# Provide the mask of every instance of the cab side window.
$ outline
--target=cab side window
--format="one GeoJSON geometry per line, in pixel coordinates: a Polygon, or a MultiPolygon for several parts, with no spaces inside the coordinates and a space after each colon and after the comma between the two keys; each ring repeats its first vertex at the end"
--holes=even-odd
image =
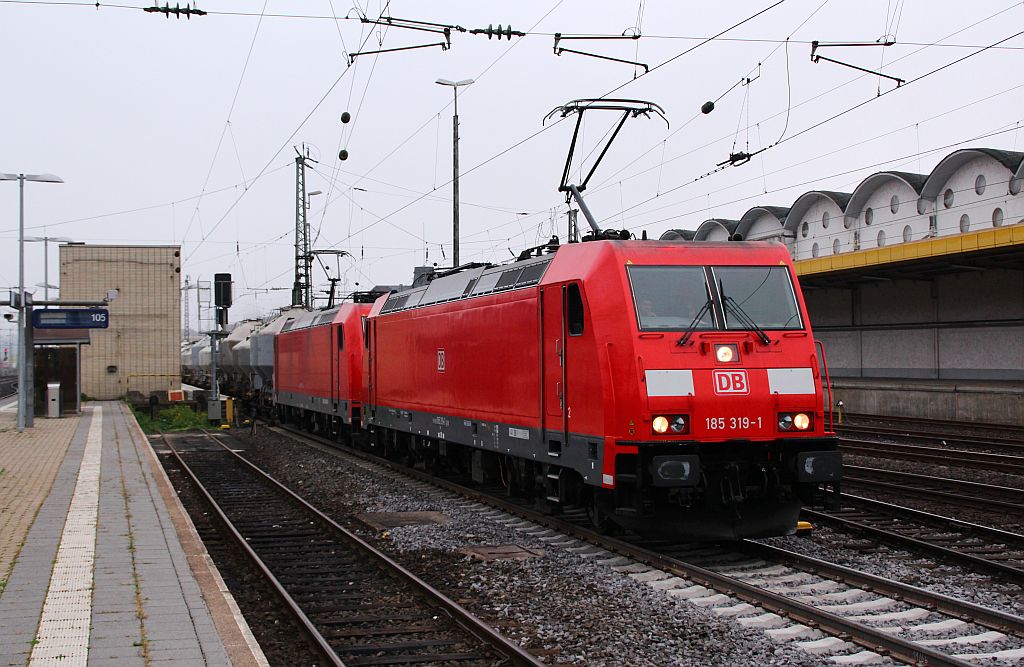
{"type": "Polygon", "coordinates": [[[567,286],[567,314],[568,332],[570,336],[581,336],[584,332],[584,308],[580,289],[578,284],[573,283],[567,286]]]}

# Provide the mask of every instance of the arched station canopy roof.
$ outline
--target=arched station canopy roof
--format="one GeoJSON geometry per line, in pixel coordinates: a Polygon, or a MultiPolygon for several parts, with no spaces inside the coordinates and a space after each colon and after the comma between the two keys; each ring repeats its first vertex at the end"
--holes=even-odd
{"type": "Polygon", "coordinates": [[[1024,160],[1022,160],[1015,173],[1011,183],[1010,193],[1013,194],[1015,189],[1018,193],[1022,190],[1024,190],[1024,169],[1024,160]]]}
{"type": "Polygon", "coordinates": [[[735,232],[745,238],[749,235],[749,231],[754,223],[762,216],[766,214],[773,216],[779,222],[779,230],[782,231],[786,217],[791,209],[786,207],[770,206],[757,206],[750,209],[742,216],[736,229],[735,232]]]}
{"type": "Polygon", "coordinates": [[[695,230],[669,229],[660,236],[659,240],[664,241],[693,241],[696,234],[695,230]]]}
{"type": "Polygon", "coordinates": [[[804,215],[818,199],[823,198],[830,200],[837,205],[841,212],[845,212],[852,195],[848,193],[829,191],[815,190],[803,194],[795,201],[786,218],[784,226],[786,231],[793,232],[798,228],[804,215]]]}
{"type": "Polygon", "coordinates": [[[919,197],[928,178],[927,175],[908,172],[892,171],[884,171],[872,174],[859,183],[855,189],[846,207],[845,214],[847,218],[856,218],[863,210],[866,203],[878,188],[885,184],[894,181],[901,182],[910,187],[919,197]]]}
{"type": "Polygon", "coordinates": [[[706,240],[713,231],[724,228],[728,231],[729,236],[734,235],[739,224],[739,220],[734,220],[713,218],[704,221],[698,227],[694,234],[693,240],[706,240]]]}
{"type": "Polygon", "coordinates": [[[939,162],[929,175],[920,193],[922,199],[934,201],[948,180],[960,167],[974,159],[987,156],[1000,163],[1012,173],[1020,173],[1024,158],[1024,153],[986,148],[968,148],[955,151],[944,158],[939,162]]]}

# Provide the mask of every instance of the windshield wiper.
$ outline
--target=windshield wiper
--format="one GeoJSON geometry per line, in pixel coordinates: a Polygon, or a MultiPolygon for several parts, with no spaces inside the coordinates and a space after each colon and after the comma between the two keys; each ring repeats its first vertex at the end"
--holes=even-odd
{"type": "Polygon", "coordinates": [[[755,332],[760,341],[765,345],[769,345],[771,341],[769,337],[764,331],[741,307],[731,296],[724,296],[724,302],[726,309],[731,308],[737,318],[746,328],[755,332]]]}
{"type": "Polygon", "coordinates": [[[677,346],[683,346],[687,344],[695,331],[696,328],[703,317],[709,310],[712,306],[712,300],[709,298],[698,312],[687,328],[684,333],[677,342],[677,346]]]}

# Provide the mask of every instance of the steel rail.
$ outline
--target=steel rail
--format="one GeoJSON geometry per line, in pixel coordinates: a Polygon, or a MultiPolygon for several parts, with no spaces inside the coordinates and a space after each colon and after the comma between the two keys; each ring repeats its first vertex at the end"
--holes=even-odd
{"type": "MultiPolygon", "coordinates": [[[[273,427],[275,431],[306,445],[313,444],[330,448],[434,485],[568,535],[582,541],[591,543],[715,590],[726,593],[802,624],[817,628],[873,651],[912,664],[965,667],[971,663],[914,642],[815,607],[700,566],[609,536],[600,534],[577,525],[474,489],[409,468],[331,440],[285,428],[273,427]]],[[[968,617],[998,619],[1000,628],[1007,627],[1006,623],[1024,624],[1023,620],[970,603],[880,578],[891,588],[902,587],[913,599],[928,600],[925,604],[931,608],[959,606],[958,618],[968,617]]],[[[874,576],[849,570],[865,581],[874,576]]],[[[823,562],[815,568],[822,571],[831,564],[823,562]]],[[[834,565],[836,574],[849,569],[834,565]]]]}
{"type": "Polygon", "coordinates": [[[840,565],[770,545],[744,539],[743,550],[772,560],[792,563],[803,569],[897,599],[948,615],[968,622],[972,622],[1008,634],[1024,635],[1024,618],[892,580],[862,572],[840,565]]]}
{"type": "Polygon", "coordinates": [[[878,488],[901,493],[941,499],[948,502],[965,503],[988,509],[997,508],[1024,511],[1024,490],[955,479],[859,466],[845,465],[843,484],[878,488]],[[1021,502],[1015,502],[1008,500],[980,497],[968,494],[977,492],[998,494],[1021,502]],[[884,481],[876,478],[888,476],[892,481],[884,481]],[[942,488],[932,488],[914,485],[928,485],[942,488]],[[857,476],[856,473],[872,476],[870,477],[857,476]]]}
{"type": "Polygon", "coordinates": [[[230,520],[194,472],[182,458],[177,450],[162,432],[159,436],[169,449],[177,462],[186,473],[224,527],[252,563],[261,573],[284,604],[288,612],[296,619],[314,648],[324,660],[336,667],[346,667],[326,640],[291,596],[230,520]]]}
{"type": "Polygon", "coordinates": [[[873,424],[847,423],[836,426],[841,438],[845,434],[863,434],[894,438],[919,442],[933,443],[941,440],[949,444],[995,448],[1024,449],[1024,438],[1014,436],[1021,430],[1018,428],[987,425],[983,426],[955,422],[947,424],[945,428],[953,427],[960,428],[988,428],[993,430],[993,435],[968,435],[961,433],[952,433],[948,431],[932,430],[926,427],[937,425],[926,421],[919,423],[908,420],[905,426],[873,424]],[[1010,434],[1010,437],[995,435],[995,433],[1010,434]]]}
{"type": "Polygon", "coordinates": [[[840,437],[839,442],[841,450],[853,454],[868,455],[881,458],[922,462],[973,468],[1009,474],[1024,474],[1024,457],[1005,454],[987,453],[941,447],[929,447],[918,445],[895,443],[889,443],[840,437]]]}
{"type": "MultiPolygon", "coordinates": [[[[864,533],[882,542],[937,556],[998,574],[1013,582],[1024,585],[1024,569],[998,560],[988,559],[971,552],[963,551],[918,537],[887,529],[853,518],[833,512],[803,508],[801,512],[805,519],[821,522],[831,522],[851,531],[864,533]]],[[[902,512],[886,512],[885,518],[901,518],[902,512]]],[[[970,532],[966,532],[965,539],[976,536],[970,532]]],[[[1024,535],[1016,537],[1024,542],[1024,535]]],[[[940,519],[946,518],[933,515],[940,519]]],[[[950,525],[955,525],[951,519],[950,525]]]]}
{"type": "Polygon", "coordinates": [[[993,423],[983,423],[959,420],[951,420],[901,416],[891,416],[850,412],[846,412],[844,416],[857,422],[865,421],[886,422],[896,424],[923,425],[945,427],[984,428],[996,431],[1018,432],[1020,427],[1011,424],[993,423]]]}
{"type": "Polygon", "coordinates": [[[339,524],[279,481],[226,445],[218,436],[204,432],[240,463],[329,526],[348,542],[383,569],[391,573],[416,590],[433,605],[446,611],[457,624],[478,640],[495,650],[516,665],[527,665],[531,667],[538,667],[544,664],[517,644],[506,638],[442,592],[431,586],[409,570],[358,536],[339,524]]]}
{"type": "Polygon", "coordinates": [[[1013,532],[987,525],[976,523],[919,510],[882,501],[846,493],[842,493],[842,498],[851,502],[867,507],[895,512],[918,520],[943,522],[960,529],[995,539],[1009,542],[1018,541],[1024,543],[1024,534],[1013,532]]]}

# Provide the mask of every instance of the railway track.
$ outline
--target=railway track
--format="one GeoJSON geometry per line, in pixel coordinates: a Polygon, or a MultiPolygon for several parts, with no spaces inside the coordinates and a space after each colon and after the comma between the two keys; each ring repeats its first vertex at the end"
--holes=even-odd
{"type": "Polygon", "coordinates": [[[1024,586],[1024,535],[995,528],[853,495],[842,494],[843,508],[835,511],[824,511],[805,508],[802,512],[804,518],[813,523],[838,525],[847,531],[862,534],[875,540],[915,552],[921,552],[997,575],[1024,586]]]}
{"type": "Polygon", "coordinates": [[[553,517],[508,500],[422,473],[315,436],[278,430],[298,441],[343,456],[354,456],[382,470],[390,470],[455,492],[489,507],[480,510],[485,517],[543,539],[570,536],[576,545],[565,547],[598,560],[627,575],[697,605],[711,607],[720,616],[738,616],[737,623],[765,630],[780,639],[806,640],[802,647],[813,652],[860,649],[860,653],[846,655],[851,661],[871,659],[874,653],[912,664],[966,665],[983,654],[968,657],[965,647],[995,642],[1013,647],[992,652],[996,659],[1024,659],[1024,618],[748,540],[736,548],[711,545],[677,545],[625,540],[598,534],[581,522],[582,511],[565,518],[553,517]],[[935,632],[953,633],[953,637],[931,638],[935,632]]]}
{"type": "Polygon", "coordinates": [[[1024,475],[1024,456],[1019,456],[940,447],[890,443],[844,437],[840,438],[840,448],[846,453],[889,459],[913,461],[986,470],[1008,474],[1024,475]]]}
{"type": "Polygon", "coordinates": [[[1014,488],[920,474],[850,465],[845,465],[843,484],[847,489],[851,486],[892,492],[956,504],[965,504],[998,513],[1024,511],[1024,490],[1014,488]]]}
{"type": "Polygon", "coordinates": [[[265,576],[328,665],[452,664],[469,665],[541,665],[535,658],[375,548],[324,515],[273,478],[232,451],[216,437],[208,434],[202,446],[181,452],[167,438],[163,441],[233,538],[265,576]]]}
{"type": "MultiPolygon", "coordinates": [[[[966,450],[1001,450],[1013,452],[1024,452],[1024,440],[1019,435],[1020,429],[1004,429],[1000,428],[991,430],[989,435],[971,435],[930,429],[935,427],[927,422],[919,423],[908,420],[905,426],[892,426],[872,424],[846,423],[837,427],[837,431],[842,439],[861,440],[865,436],[895,439],[905,443],[958,448],[966,450]]],[[[961,428],[969,428],[966,424],[961,428]]]]}

